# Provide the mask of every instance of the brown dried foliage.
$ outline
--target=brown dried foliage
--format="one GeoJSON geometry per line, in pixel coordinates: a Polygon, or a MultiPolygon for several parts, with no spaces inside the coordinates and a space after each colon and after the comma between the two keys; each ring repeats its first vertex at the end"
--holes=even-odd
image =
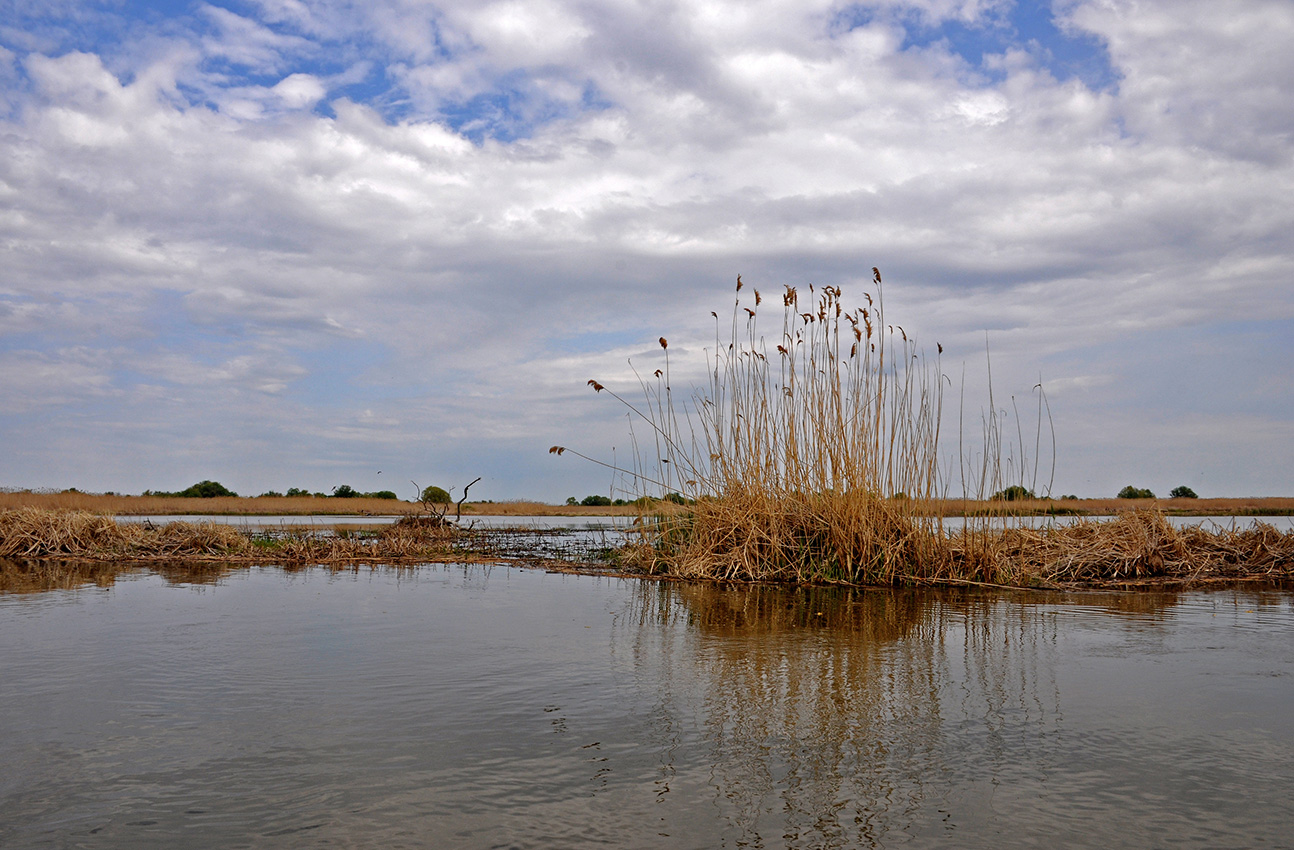
{"type": "Polygon", "coordinates": [[[25,508],[0,512],[0,558],[22,560],[61,558],[132,561],[215,560],[229,562],[287,563],[323,563],[419,559],[430,560],[450,555],[460,532],[453,524],[431,517],[407,517],[371,536],[343,535],[328,536],[293,530],[273,538],[255,537],[226,524],[176,522],[163,525],[124,523],[88,513],[25,508]]]}

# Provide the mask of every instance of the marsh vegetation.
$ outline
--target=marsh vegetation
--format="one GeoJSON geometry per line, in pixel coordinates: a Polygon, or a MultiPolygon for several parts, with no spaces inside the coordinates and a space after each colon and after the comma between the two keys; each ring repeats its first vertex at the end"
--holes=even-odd
{"type": "MultiPolygon", "coordinates": [[[[846,303],[841,288],[787,287],[777,295],[771,338],[759,326],[764,295],[737,282],[731,315],[715,317],[715,346],[707,352],[707,384],[688,393],[673,388],[668,340],[660,338],[661,366],[639,380],[638,399],[594,379],[587,382],[595,391],[615,398],[647,432],[634,442],[651,448],[628,469],[616,468],[639,494],[680,492],[685,508],[657,514],[641,525],[641,539],[624,550],[622,559],[648,573],[702,579],[884,585],[909,582],[1026,585],[1234,575],[1250,569],[1265,574],[1294,569],[1294,537],[1263,526],[1246,535],[1175,531],[1156,509],[1131,511],[1115,521],[1033,530],[1000,520],[1029,513],[1079,513],[1074,505],[1034,497],[1051,490],[1039,460],[1056,449],[1043,387],[1036,386],[1038,416],[1029,440],[1018,424],[1011,435],[990,391],[973,445],[960,411],[955,452],[944,452],[945,386],[941,344],[931,358],[900,325],[886,317],[880,272],[873,268],[873,285],[858,304],[846,303]],[[967,521],[951,532],[942,526],[947,507],[958,504],[967,521]],[[955,482],[962,499],[947,498],[955,482]]],[[[549,452],[592,458],[562,445],[549,452]]],[[[1136,498],[1153,499],[1153,493],[1137,490],[1136,498]]]]}

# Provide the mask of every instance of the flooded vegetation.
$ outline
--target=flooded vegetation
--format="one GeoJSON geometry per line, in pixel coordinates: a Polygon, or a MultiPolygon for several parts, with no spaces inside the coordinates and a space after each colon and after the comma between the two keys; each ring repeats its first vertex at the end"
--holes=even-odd
{"type": "MultiPolygon", "coordinates": [[[[976,448],[962,430],[951,462],[941,447],[945,423],[942,345],[930,359],[904,329],[886,317],[880,271],[873,268],[873,286],[856,306],[846,303],[840,287],[784,287],[771,336],[759,328],[761,292],[743,293],[739,276],[729,321],[715,312],[715,346],[707,351],[707,385],[691,394],[676,393],[671,383],[668,339],[660,337],[661,367],[639,381],[637,401],[594,379],[587,382],[595,392],[610,396],[646,431],[657,456],[624,469],[558,444],[549,453],[572,454],[618,471],[630,486],[674,497],[681,508],[642,526],[639,545],[627,547],[620,560],[650,574],[725,581],[891,585],[910,583],[1038,586],[1147,580],[1190,581],[1287,574],[1294,568],[1294,536],[1264,525],[1242,533],[1174,529],[1150,497],[1120,500],[1141,507],[1114,520],[1035,529],[1009,520],[1043,511],[1034,496],[1046,453],[1056,456],[1050,409],[1041,383],[1033,387],[1038,409],[1032,441],[1026,442],[1014,398],[1014,428],[994,401],[991,381],[976,448]],[[964,497],[958,531],[945,530],[943,519],[952,473],[954,469],[964,497]]],[[[1082,509],[1050,500],[1044,512],[1076,516],[1082,509]]]]}
{"type": "Polygon", "coordinates": [[[821,516],[773,517],[778,526],[763,531],[798,543],[796,559],[777,568],[756,570],[752,560],[766,540],[727,541],[724,552],[712,547],[704,557],[695,554],[697,534],[690,524],[703,522],[710,507],[702,502],[690,512],[634,524],[551,527],[499,524],[461,525],[436,516],[412,516],[370,527],[238,527],[216,522],[121,522],[87,513],[26,509],[0,512],[0,557],[21,562],[19,569],[56,588],[64,562],[71,562],[74,575],[87,568],[80,562],[100,562],[95,573],[108,576],[134,562],[274,564],[287,565],[374,563],[415,564],[441,560],[506,562],[547,568],[656,577],[805,584],[913,585],[986,585],[1028,587],[1174,585],[1244,580],[1271,580],[1294,575],[1294,534],[1258,521],[1244,527],[1175,526],[1161,512],[1141,511],[1102,521],[1073,520],[1037,528],[1019,524],[967,526],[921,535],[901,513],[852,516],[854,522],[886,521],[896,527],[869,532],[892,535],[884,556],[890,569],[874,572],[852,567],[848,559],[825,566],[812,559],[841,535],[849,514],[824,522],[821,516]]]}
{"type": "Polygon", "coordinates": [[[0,675],[7,709],[0,717],[0,845],[11,847],[435,846],[440,847],[791,847],[1278,846],[1293,820],[1294,595],[1279,589],[1114,593],[754,586],[639,581],[482,566],[264,568],[215,564],[137,566],[108,577],[87,566],[80,588],[0,592],[0,675]]]}

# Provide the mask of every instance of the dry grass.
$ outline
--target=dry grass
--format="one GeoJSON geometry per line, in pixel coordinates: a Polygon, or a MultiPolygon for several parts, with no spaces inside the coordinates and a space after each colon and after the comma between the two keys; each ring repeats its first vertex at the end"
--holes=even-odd
{"type": "Polygon", "coordinates": [[[0,558],[20,560],[69,558],[102,561],[211,561],[302,564],[366,561],[434,560],[452,554],[461,532],[452,525],[410,516],[374,534],[319,535],[299,530],[276,536],[248,534],[225,524],[176,522],[163,525],[117,523],[113,519],[80,511],[53,511],[34,508],[0,511],[0,558]]]}
{"type": "MultiPolygon", "coordinates": [[[[694,502],[686,511],[643,524],[641,542],[624,549],[622,561],[654,574],[721,580],[867,584],[975,582],[1018,586],[1171,577],[1290,571],[1291,537],[1266,528],[1258,537],[1172,530],[1161,515],[1132,500],[1006,502],[986,499],[987,494],[1036,478],[1045,399],[1038,390],[1039,426],[1031,457],[1022,433],[1009,437],[995,412],[983,417],[980,447],[971,454],[958,449],[957,472],[967,496],[948,500],[939,460],[945,380],[937,358],[929,362],[901,326],[886,322],[879,273],[874,270],[876,285],[862,306],[848,310],[838,288],[810,289],[804,304],[793,287],[782,293],[779,332],[770,342],[757,329],[760,292],[743,302],[740,277],[727,340],[718,333],[708,365],[709,383],[687,404],[671,388],[668,342],[662,337],[662,367],[641,382],[642,400],[635,404],[598,381],[588,381],[595,391],[612,395],[645,423],[656,450],[654,465],[637,461],[631,475],[641,488],[680,492],[694,502]],[[1129,512],[1116,521],[1034,531],[999,522],[1003,517],[1050,512],[1129,512]],[[941,518],[955,513],[977,518],[955,535],[944,535],[941,518]]],[[[1172,500],[1169,508],[1217,509],[1211,500],[1172,500]]]]}
{"type": "Polygon", "coordinates": [[[1283,533],[1262,522],[1242,530],[1208,529],[1200,527],[1174,528],[1160,511],[1143,508],[1106,521],[1087,521],[1042,529],[1010,528],[994,534],[976,533],[952,537],[950,574],[945,579],[973,579],[995,584],[1020,585],[1106,584],[1135,582],[1144,580],[1179,582],[1224,579],[1282,578],[1294,576],[1294,532],[1283,533]]]}
{"type": "MultiPolygon", "coordinates": [[[[810,288],[804,299],[793,286],[780,293],[781,309],[772,308],[778,327],[771,340],[759,331],[760,292],[743,293],[740,277],[725,339],[717,313],[715,345],[708,362],[709,383],[688,404],[673,394],[667,341],[662,337],[663,366],[641,382],[643,401],[635,405],[597,381],[589,382],[597,392],[608,392],[647,423],[657,456],[653,467],[634,469],[635,482],[681,493],[696,504],[686,514],[644,525],[644,544],[626,553],[651,571],[697,578],[877,584],[946,573],[949,560],[935,503],[946,494],[939,462],[945,379],[938,358],[930,362],[905,330],[886,318],[879,271],[873,270],[875,287],[863,295],[866,304],[846,305],[840,288],[810,288]]],[[[1002,442],[997,418],[985,419],[985,449],[977,468],[965,464],[959,472],[980,495],[1000,488],[1002,442]]]]}

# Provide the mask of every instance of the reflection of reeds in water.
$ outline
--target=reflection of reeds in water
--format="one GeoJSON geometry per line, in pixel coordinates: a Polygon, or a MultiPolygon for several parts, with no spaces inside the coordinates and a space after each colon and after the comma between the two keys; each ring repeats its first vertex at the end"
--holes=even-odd
{"type": "MultiPolygon", "coordinates": [[[[97,561],[42,559],[15,561],[0,558],[0,593],[22,594],[74,589],[90,585],[102,588],[111,587],[119,577],[144,570],[140,563],[121,560],[103,560],[97,561]]],[[[229,573],[231,565],[211,562],[191,563],[177,563],[155,562],[148,565],[146,569],[172,584],[214,584],[229,573]]]]}
{"type": "Polygon", "coordinates": [[[807,629],[828,629],[858,634],[868,640],[891,641],[902,637],[919,624],[925,607],[919,592],[910,590],[869,590],[858,588],[817,586],[794,589],[777,585],[725,586],[706,583],[645,585],[640,592],[644,609],[657,619],[678,615],[685,616],[689,624],[709,636],[745,637],[807,629]]]}
{"type": "MultiPolygon", "coordinates": [[[[77,589],[92,585],[99,588],[111,588],[119,578],[134,574],[159,576],[169,585],[214,585],[233,574],[257,568],[251,562],[185,560],[177,562],[125,560],[106,560],[94,561],[49,559],[13,560],[0,559],[0,594],[24,594],[77,589]]],[[[272,565],[288,573],[314,569],[325,570],[331,574],[389,571],[398,576],[410,576],[417,567],[368,561],[362,562],[351,560],[327,562],[286,562],[272,565]]]]}
{"type": "Polygon", "coordinates": [[[938,828],[937,798],[950,784],[991,779],[1024,763],[1042,769],[1055,757],[1050,736],[1059,714],[1056,683],[1048,677],[1056,623],[1002,597],[819,588],[799,590],[771,587],[738,588],[683,584],[641,588],[637,602],[637,633],[657,651],[668,679],[657,687],[670,698],[661,705],[662,746],[674,747],[678,728],[687,723],[670,715],[699,710],[715,803],[745,846],[885,847],[918,824],[938,828]],[[685,629],[691,641],[665,641],[658,638],[662,626],[685,629]]]}

